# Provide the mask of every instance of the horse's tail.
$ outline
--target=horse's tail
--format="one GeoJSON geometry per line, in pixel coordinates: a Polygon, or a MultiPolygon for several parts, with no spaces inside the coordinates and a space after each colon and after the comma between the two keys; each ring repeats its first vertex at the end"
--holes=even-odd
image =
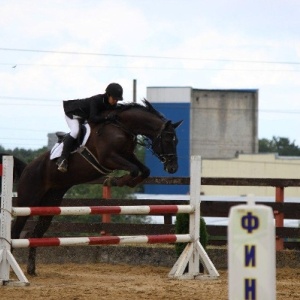
{"type": "MultiPolygon", "coordinates": [[[[19,179],[20,178],[23,171],[27,165],[26,163],[14,156],[13,155],[14,163],[14,168],[13,173],[14,181],[19,179]]],[[[1,165],[3,156],[12,155],[10,154],[4,153],[0,153],[0,163],[1,165]]],[[[1,181],[1,176],[0,179],[1,181]]]]}

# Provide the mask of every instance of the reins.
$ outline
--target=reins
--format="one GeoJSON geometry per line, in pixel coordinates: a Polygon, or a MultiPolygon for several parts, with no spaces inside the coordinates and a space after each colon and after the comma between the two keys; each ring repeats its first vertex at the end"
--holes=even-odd
{"type": "MultiPolygon", "coordinates": [[[[113,125],[121,129],[125,132],[131,135],[138,145],[144,147],[152,153],[152,155],[156,156],[162,163],[165,163],[168,159],[168,158],[173,156],[177,154],[174,153],[158,154],[153,150],[153,147],[158,143],[161,148],[162,152],[164,152],[162,140],[162,134],[166,126],[169,121],[166,121],[162,126],[159,132],[153,140],[152,140],[148,137],[144,135],[140,135],[144,138],[142,140],[137,138],[137,134],[133,133],[129,128],[125,127],[123,123],[116,119],[114,123],[110,123],[113,125]]],[[[169,133],[173,133],[171,132],[166,132],[169,133]]]]}

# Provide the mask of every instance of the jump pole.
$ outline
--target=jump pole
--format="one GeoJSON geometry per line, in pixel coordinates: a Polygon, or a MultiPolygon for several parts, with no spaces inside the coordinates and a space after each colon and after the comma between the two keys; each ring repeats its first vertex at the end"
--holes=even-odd
{"type": "Polygon", "coordinates": [[[190,214],[194,212],[194,207],[191,205],[142,205],[138,206],[102,206],[80,207],[12,207],[12,216],[25,216],[66,215],[78,215],[109,214],[124,214],[155,215],[159,215],[163,213],[168,214],[186,213],[190,214]]]}
{"type": "Polygon", "coordinates": [[[0,227],[0,284],[3,285],[21,285],[19,286],[29,285],[29,282],[18,264],[15,259],[11,252],[11,216],[12,204],[13,182],[13,156],[3,156],[2,167],[2,192],[1,196],[0,227]],[[19,281],[9,280],[10,267],[14,271],[19,281]]]}
{"type": "MultiPolygon", "coordinates": [[[[10,175],[5,177],[10,185],[7,185],[7,181],[5,180],[4,194],[1,213],[6,216],[1,219],[1,228],[5,231],[1,239],[4,245],[1,251],[2,255],[0,274],[3,283],[9,283],[9,268],[12,267],[20,281],[19,284],[28,285],[28,281],[12,255],[10,251],[11,244],[16,248],[39,246],[55,246],[119,244],[134,243],[154,243],[187,242],[188,244],[169,273],[169,278],[184,279],[215,279],[220,276],[199,241],[200,225],[200,206],[201,160],[200,156],[191,157],[190,205],[182,206],[171,206],[160,209],[156,206],[135,207],[109,207],[111,213],[125,213],[130,214],[155,212],[159,213],[167,209],[170,213],[174,213],[174,209],[178,212],[190,213],[189,234],[177,235],[171,235],[104,237],[68,238],[11,239],[10,232],[12,215],[28,215],[34,213],[32,208],[28,208],[20,210],[12,208],[12,198],[13,158],[10,156],[10,165],[4,169],[4,173],[10,175]],[[205,268],[206,274],[199,273],[199,264],[200,260],[205,268]],[[188,265],[188,273],[184,272],[188,265]],[[10,170],[10,172],[6,168],[10,170]]],[[[46,212],[39,211],[39,213],[46,214],[75,214],[80,213],[89,214],[103,212],[104,207],[97,207],[93,213],[91,207],[82,207],[84,212],[74,211],[79,208],[67,210],[62,213],[63,208],[55,207],[46,208],[46,212]]]]}
{"type": "Polygon", "coordinates": [[[190,203],[194,208],[194,213],[191,213],[189,217],[189,231],[192,241],[188,243],[184,250],[169,273],[169,278],[186,279],[218,279],[219,274],[206,252],[200,243],[200,207],[201,201],[200,197],[201,185],[201,156],[191,156],[190,185],[190,203]],[[201,275],[199,265],[200,260],[207,274],[202,274],[201,275]],[[188,272],[184,274],[184,272],[188,265],[188,272]]]}

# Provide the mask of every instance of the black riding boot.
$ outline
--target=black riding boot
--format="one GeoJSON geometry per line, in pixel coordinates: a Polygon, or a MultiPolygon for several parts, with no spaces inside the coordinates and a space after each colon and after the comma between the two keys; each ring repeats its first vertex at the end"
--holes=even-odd
{"type": "Polygon", "coordinates": [[[63,148],[61,156],[58,159],[56,163],[58,166],[58,170],[62,172],[67,172],[68,164],[68,158],[73,148],[76,139],[69,135],[68,134],[63,142],[63,148]]]}

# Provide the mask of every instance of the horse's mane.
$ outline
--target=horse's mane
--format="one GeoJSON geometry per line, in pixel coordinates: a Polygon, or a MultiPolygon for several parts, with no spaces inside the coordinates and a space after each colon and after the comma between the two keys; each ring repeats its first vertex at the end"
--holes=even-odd
{"type": "Polygon", "coordinates": [[[161,119],[166,120],[165,116],[161,113],[156,110],[150,103],[150,102],[145,99],[142,100],[143,105],[135,102],[126,103],[118,105],[116,109],[117,110],[120,112],[135,108],[139,109],[143,111],[149,112],[155,115],[161,119]]]}

